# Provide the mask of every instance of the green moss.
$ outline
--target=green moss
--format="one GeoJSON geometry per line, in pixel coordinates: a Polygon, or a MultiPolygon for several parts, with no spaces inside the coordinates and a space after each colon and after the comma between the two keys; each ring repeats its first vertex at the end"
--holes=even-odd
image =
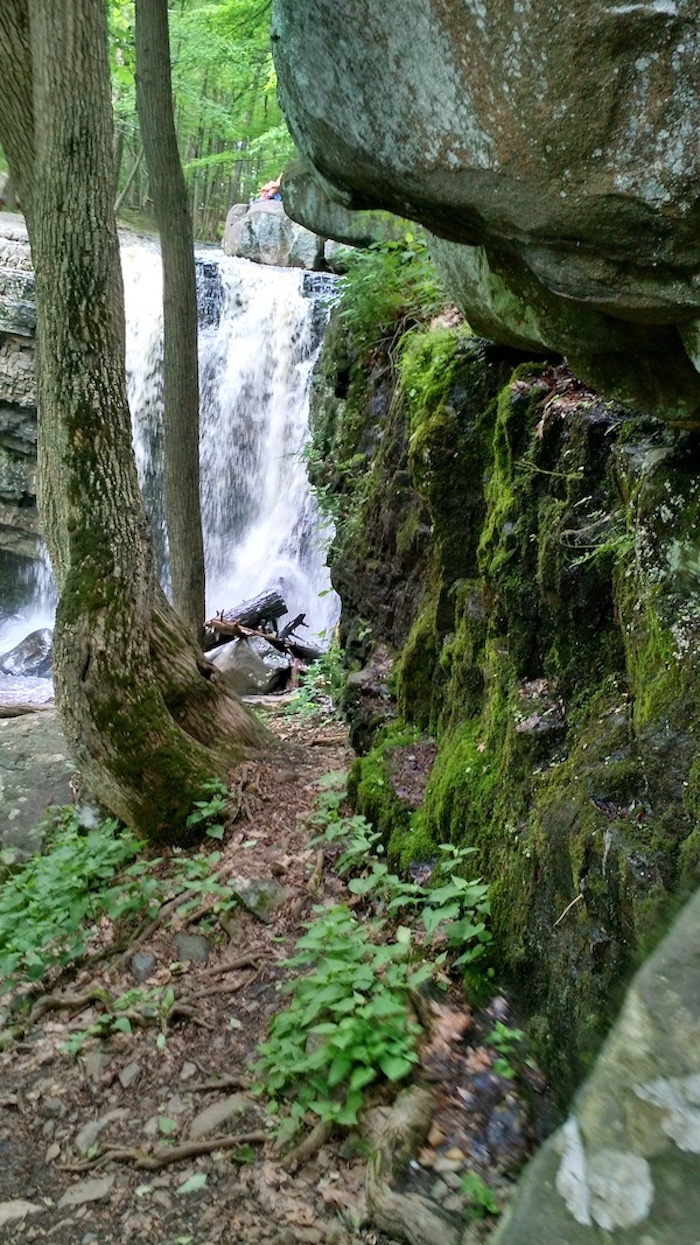
{"type": "Polygon", "coordinates": [[[374,749],[365,756],[356,759],[351,768],[348,780],[348,795],[355,808],[372,822],[382,835],[386,845],[396,836],[402,836],[410,826],[412,809],[398,797],[392,781],[391,766],[391,757],[394,752],[417,742],[421,736],[420,731],[398,719],[385,727],[374,749]]]}

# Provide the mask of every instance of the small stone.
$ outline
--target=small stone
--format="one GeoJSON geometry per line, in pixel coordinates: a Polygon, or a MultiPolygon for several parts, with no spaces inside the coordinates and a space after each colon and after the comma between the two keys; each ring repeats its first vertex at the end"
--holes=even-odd
{"type": "Polygon", "coordinates": [[[180,1072],[180,1079],[184,1081],[192,1078],[197,1073],[197,1065],[191,1062],[185,1062],[180,1072]]]}
{"type": "Polygon", "coordinates": [[[57,1125],[55,1120],[46,1120],[42,1127],[42,1134],[45,1138],[49,1139],[53,1137],[55,1133],[57,1125]]]}
{"type": "Polygon", "coordinates": [[[447,1159],[456,1161],[462,1163],[466,1162],[466,1156],[463,1150],[456,1147],[452,1147],[446,1152],[445,1156],[447,1159]]]}
{"type": "Polygon", "coordinates": [[[229,886],[243,907],[262,922],[269,923],[273,920],[276,910],[291,896],[292,892],[274,880],[233,878],[229,880],[229,886]]]}
{"type": "Polygon", "coordinates": [[[146,953],[137,953],[132,956],[130,961],[132,974],[137,982],[142,983],[146,982],[156,968],[156,959],[153,955],[146,953]]]}
{"type": "Polygon", "coordinates": [[[108,1125],[116,1120],[125,1118],[128,1113],[123,1109],[113,1109],[98,1119],[90,1122],[83,1127],[75,1138],[75,1145],[83,1154],[87,1153],[96,1142],[100,1134],[108,1125]]]}
{"type": "Polygon", "coordinates": [[[99,1050],[91,1050],[84,1055],[83,1060],[83,1064],[86,1076],[91,1080],[96,1083],[100,1081],[111,1060],[110,1056],[104,1052],[99,1050]]]}
{"type": "Polygon", "coordinates": [[[426,1141],[430,1147],[436,1148],[445,1143],[445,1137],[441,1130],[437,1126],[433,1125],[430,1130],[427,1136],[426,1141]]]}
{"type": "Polygon", "coordinates": [[[150,1137],[157,1136],[159,1132],[159,1116],[156,1115],[149,1118],[144,1125],[144,1133],[150,1137]]]}
{"type": "Polygon", "coordinates": [[[179,1094],[173,1094],[168,1098],[165,1108],[165,1114],[172,1116],[182,1115],[188,1110],[188,1106],[179,1094]]]}
{"type": "Polygon", "coordinates": [[[56,1097],[47,1097],[42,1100],[39,1106],[39,1113],[46,1119],[54,1119],[58,1118],[63,1114],[65,1109],[62,1100],[56,1097]]]}
{"type": "Polygon", "coordinates": [[[208,940],[203,935],[197,934],[180,933],[175,937],[174,942],[176,956],[179,961],[206,964],[208,960],[210,948],[208,940]]]}
{"type": "Polygon", "coordinates": [[[198,1113],[194,1118],[189,1129],[189,1139],[197,1140],[215,1131],[219,1127],[235,1116],[244,1114],[249,1107],[249,1101],[241,1094],[235,1094],[211,1104],[198,1113]]]}
{"type": "Polygon", "coordinates": [[[173,1200],[171,1196],[163,1190],[159,1189],[154,1191],[152,1197],[152,1201],[167,1211],[173,1206],[173,1200]]]}
{"type": "Polygon", "coordinates": [[[119,1080],[123,1088],[127,1089],[134,1085],[140,1078],[142,1071],[141,1065],[135,1062],[129,1062],[119,1073],[119,1080]]]}
{"type": "Polygon", "coordinates": [[[448,1197],[443,1200],[442,1205],[445,1210],[454,1213],[461,1214],[465,1207],[465,1198],[455,1193],[451,1193],[448,1197]]]}
{"type": "Polygon", "coordinates": [[[451,1171],[447,1171],[442,1174],[442,1179],[445,1185],[454,1191],[462,1191],[462,1178],[455,1172],[451,1171]]]}
{"type": "Polygon", "coordinates": [[[87,1203],[104,1199],[110,1193],[117,1177],[113,1176],[84,1180],[70,1187],[63,1195],[56,1206],[61,1209],[77,1206],[81,1206],[87,1203]]]}
{"type": "Polygon", "coordinates": [[[15,1199],[10,1201],[0,1202],[0,1228],[23,1219],[30,1215],[39,1213],[45,1209],[43,1206],[35,1204],[25,1199],[15,1199]]]}
{"type": "Polygon", "coordinates": [[[46,1152],[45,1159],[46,1163],[50,1163],[60,1156],[61,1149],[59,1144],[54,1142],[48,1148],[46,1152]]]}
{"type": "Polygon", "coordinates": [[[436,1173],[441,1174],[448,1172],[454,1172],[460,1170],[463,1166],[463,1160],[458,1160],[450,1158],[446,1155],[437,1155],[434,1160],[433,1165],[433,1169],[436,1173]]]}
{"type": "Polygon", "coordinates": [[[430,1194],[432,1199],[438,1202],[443,1202],[446,1198],[450,1196],[450,1190],[442,1179],[437,1179],[431,1187],[430,1194]]]}

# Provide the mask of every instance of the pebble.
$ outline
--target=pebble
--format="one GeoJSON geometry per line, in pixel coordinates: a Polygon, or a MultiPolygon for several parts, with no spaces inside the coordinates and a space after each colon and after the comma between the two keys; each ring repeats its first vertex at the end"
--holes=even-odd
{"type": "Polygon", "coordinates": [[[101,1117],[85,1125],[75,1137],[75,1146],[85,1155],[95,1143],[102,1131],[111,1123],[117,1120],[123,1119],[129,1114],[126,1110],[117,1108],[110,1111],[101,1117]]]}
{"type": "Polygon", "coordinates": [[[442,1179],[445,1185],[454,1191],[462,1191],[462,1179],[456,1172],[450,1171],[445,1171],[442,1175],[442,1179]]]}
{"type": "Polygon", "coordinates": [[[442,1179],[437,1179],[433,1184],[430,1191],[430,1196],[434,1201],[441,1202],[445,1199],[450,1196],[450,1190],[442,1179]]]}
{"type": "Polygon", "coordinates": [[[45,1209],[43,1206],[32,1203],[25,1199],[15,1199],[10,1201],[0,1202],[0,1228],[10,1223],[24,1219],[27,1215],[39,1213],[45,1209]]]}
{"type": "Polygon", "coordinates": [[[190,1079],[197,1073],[197,1065],[191,1062],[185,1062],[180,1072],[180,1080],[186,1080],[190,1079]]]}
{"type": "Polygon", "coordinates": [[[210,948],[208,940],[203,935],[197,934],[180,933],[175,937],[174,942],[176,956],[179,961],[206,964],[208,960],[210,948]]]}
{"type": "Polygon", "coordinates": [[[86,1053],[83,1058],[83,1064],[86,1076],[95,1083],[100,1081],[106,1069],[111,1061],[111,1057],[103,1051],[97,1050],[91,1050],[86,1053]]]}
{"type": "Polygon", "coordinates": [[[46,1119],[54,1119],[58,1118],[63,1114],[65,1109],[62,1100],[56,1097],[48,1097],[43,1099],[39,1106],[39,1114],[46,1119]]]}
{"type": "Polygon", "coordinates": [[[101,1200],[109,1195],[117,1177],[113,1176],[85,1180],[69,1187],[57,1203],[57,1209],[62,1209],[75,1206],[81,1206],[89,1202],[101,1200]]]}
{"type": "Polygon", "coordinates": [[[45,1159],[46,1163],[52,1163],[60,1154],[61,1150],[59,1144],[54,1142],[48,1148],[46,1152],[45,1159]]]}
{"type": "Polygon", "coordinates": [[[136,1062],[131,1062],[119,1071],[119,1080],[123,1088],[127,1089],[134,1085],[140,1078],[142,1071],[141,1065],[136,1062]]]}
{"type": "Polygon", "coordinates": [[[443,1207],[446,1211],[459,1213],[460,1215],[463,1211],[465,1206],[465,1198],[455,1193],[451,1193],[442,1203],[443,1207]]]}
{"type": "Polygon", "coordinates": [[[152,954],[146,953],[135,953],[131,958],[130,964],[132,973],[136,981],[140,983],[146,982],[156,968],[156,959],[152,954]]]}
{"type": "Polygon", "coordinates": [[[433,1164],[433,1169],[436,1173],[441,1174],[448,1172],[455,1172],[461,1169],[464,1164],[464,1156],[460,1159],[449,1158],[447,1155],[437,1155],[433,1164]]]}
{"type": "Polygon", "coordinates": [[[195,1116],[190,1127],[188,1136],[192,1140],[197,1140],[211,1133],[216,1132],[217,1128],[235,1116],[243,1114],[248,1108],[250,1104],[243,1094],[235,1094],[226,1098],[210,1104],[195,1116]]]}

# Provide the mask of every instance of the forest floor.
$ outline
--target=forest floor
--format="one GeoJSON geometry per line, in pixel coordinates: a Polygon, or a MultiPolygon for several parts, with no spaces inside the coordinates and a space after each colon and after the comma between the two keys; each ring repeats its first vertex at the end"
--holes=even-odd
{"type": "MultiPolygon", "coordinates": [[[[331,716],[292,716],[280,710],[267,720],[289,749],[289,764],[252,763],[239,776],[240,814],[220,845],[208,841],[201,853],[221,848],[217,877],[280,885],[264,921],[240,907],[215,919],[208,898],[185,920],[166,908],[141,940],[121,954],[79,962],[56,985],[47,980],[21,1033],[0,1032],[0,1126],[0,1241],[51,1241],[58,1245],[234,1245],[393,1245],[393,1239],[372,1226],[364,1181],[371,1138],[387,1118],[392,1094],[375,1093],[364,1116],[364,1130],[328,1130],[296,1160],[276,1150],[264,1101],[250,1089],[255,1051],[286,996],[278,989],[292,971],[284,965],[317,904],[357,903],[333,868],[334,854],[309,843],[315,829],[308,822],[319,802],[319,780],[330,771],[346,770],[352,758],[343,727],[331,716]],[[131,1031],[81,1038],[100,1019],[104,989],[114,998],[133,992],[131,1031]],[[147,1005],[148,989],[172,986],[178,1001],[161,1033],[147,1005]]],[[[523,1085],[494,1074],[495,1050],[484,1043],[484,1034],[498,1019],[513,1023],[507,1000],[494,999],[480,1018],[470,1011],[453,980],[444,1006],[436,1007],[437,1028],[423,1046],[423,1071],[441,1102],[415,1168],[420,1188],[445,1205],[463,1199],[461,1176],[476,1155],[484,1172],[484,1147],[501,1152],[495,1182],[502,1202],[538,1130],[527,1097],[546,1099],[541,1077],[530,1067],[523,1085]]],[[[481,1204],[478,1238],[496,1221],[481,1204]]]]}

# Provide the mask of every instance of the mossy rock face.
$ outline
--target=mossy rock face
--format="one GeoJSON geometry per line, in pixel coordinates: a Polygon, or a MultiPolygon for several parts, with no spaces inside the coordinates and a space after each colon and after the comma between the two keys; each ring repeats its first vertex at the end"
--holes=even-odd
{"type": "MultiPolygon", "coordinates": [[[[343,597],[345,635],[367,630],[368,648],[383,642],[396,657],[391,684],[400,718],[374,742],[366,733],[351,785],[358,807],[383,831],[391,859],[403,866],[435,856],[441,842],[473,845],[474,871],[490,882],[495,968],[519,993],[560,1100],[565,1103],[590,1063],[615,1014],[625,983],[662,935],[682,897],[699,879],[700,565],[700,453],[695,436],[625,410],[585,388],[567,368],[547,362],[514,366],[515,358],[457,330],[413,333],[394,353],[399,360],[393,392],[385,375],[353,380],[351,449],[366,452],[364,472],[342,481],[343,507],[334,553],[334,577],[343,597]],[[392,752],[411,730],[436,741],[437,755],[420,809],[409,808],[392,785],[392,752]],[[412,589],[402,600],[400,626],[384,595],[404,577],[412,589]],[[422,536],[416,545],[408,537],[420,517],[422,536]]],[[[335,407],[333,438],[343,445],[345,413],[335,407]]]]}

